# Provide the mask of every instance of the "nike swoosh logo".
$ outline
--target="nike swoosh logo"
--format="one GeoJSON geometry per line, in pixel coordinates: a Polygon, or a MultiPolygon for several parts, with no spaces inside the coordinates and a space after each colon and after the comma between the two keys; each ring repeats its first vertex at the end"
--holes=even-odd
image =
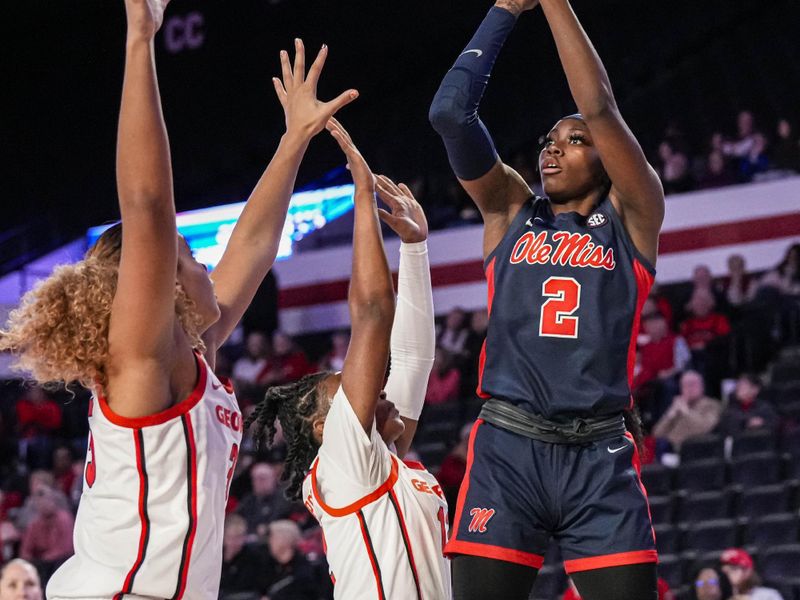
{"type": "Polygon", "coordinates": [[[479,49],[470,49],[463,52],[462,55],[470,53],[475,53],[476,57],[480,57],[483,53],[483,51],[479,49]]]}
{"type": "Polygon", "coordinates": [[[607,451],[612,454],[613,454],[620,451],[624,449],[629,446],[626,444],[622,445],[624,446],[618,447],[620,448],[613,449],[610,447],[607,448],[607,451]]]}
{"type": "Polygon", "coordinates": [[[223,384],[221,383],[218,384],[212,381],[212,386],[213,390],[217,390],[223,387],[223,384]]]}

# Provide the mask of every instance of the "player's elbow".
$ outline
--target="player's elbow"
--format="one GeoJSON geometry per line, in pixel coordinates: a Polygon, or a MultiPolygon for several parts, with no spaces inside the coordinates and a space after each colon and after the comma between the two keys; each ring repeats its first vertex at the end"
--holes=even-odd
{"type": "Polygon", "coordinates": [[[375,291],[367,293],[353,294],[351,289],[350,299],[348,303],[352,322],[380,321],[385,321],[389,323],[393,323],[395,308],[395,300],[393,291],[375,291]]]}
{"type": "Polygon", "coordinates": [[[589,123],[613,116],[618,117],[618,110],[615,101],[610,89],[608,89],[599,94],[589,102],[580,107],[581,114],[586,122],[589,123]]]}
{"type": "Polygon", "coordinates": [[[470,125],[470,113],[457,101],[458,91],[443,85],[437,93],[430,107],[428,116],[429,121],[436,132],[443,137],[451,137],[457,135],[470,125]]]}

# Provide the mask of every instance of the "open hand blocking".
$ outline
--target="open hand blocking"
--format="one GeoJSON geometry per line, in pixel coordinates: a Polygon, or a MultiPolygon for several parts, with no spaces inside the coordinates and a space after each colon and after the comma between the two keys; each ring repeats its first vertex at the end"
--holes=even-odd
{"type": "Polygon", "coordinates": [[[299,38],[295,40],[295,54],[294,65],[290,64],[288,53],[281,50],[280,57],[283,78],[272,78],[276,93],[285,113],[287,132],[296,132],[308,137],[312,137],[321,131],[329,120],[337,111],[357,98],[358,92],[352,89],[345,91],[329,102],[322,102],[317,97],[317,86],[328,52],[328,47],[323,45],[307,73],[305,69],[305,50],[303,42],[299,38]]]}

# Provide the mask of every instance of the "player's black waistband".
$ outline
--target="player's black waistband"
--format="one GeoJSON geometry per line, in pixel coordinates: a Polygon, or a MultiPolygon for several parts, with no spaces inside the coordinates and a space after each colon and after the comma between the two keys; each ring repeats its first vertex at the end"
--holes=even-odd
{"type": "Polygon", "coordinates": [[[624,418],[621,414],[598,417],[575,418],[564,422],[555,422],[519,408],[505,401],[492,398],[484,402],[479,418],[500,428],[536,440],[557,444],[571,444],[578,445],[615,437],[626,433],[624,418]]]}

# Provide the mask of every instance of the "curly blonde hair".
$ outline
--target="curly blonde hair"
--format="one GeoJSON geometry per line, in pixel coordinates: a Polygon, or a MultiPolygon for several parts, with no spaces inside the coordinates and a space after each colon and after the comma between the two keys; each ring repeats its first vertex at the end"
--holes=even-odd
{"type": "MultiPolygon", "coordinates": [[[[6,328],[0,332],[0,350],[9,351],[16,357],[15,368],[29,373],[40,383],[70,383],[76,381],[88,388],[107,385],[106,366],[108,355],[108,333],[112,304],[116,292],[118,271],[122,241],[122,225],[118,223],[105,231],[80,262],[57,267],[48,278],[40,282],[23,296],[18,307],[10,313],[6,328]]],[[[206,350],[199,334],[202,320],[193,301],[188,297],[181,285],[176,282],[175,301],[176,315],[196,349],[206,350]]]]}

